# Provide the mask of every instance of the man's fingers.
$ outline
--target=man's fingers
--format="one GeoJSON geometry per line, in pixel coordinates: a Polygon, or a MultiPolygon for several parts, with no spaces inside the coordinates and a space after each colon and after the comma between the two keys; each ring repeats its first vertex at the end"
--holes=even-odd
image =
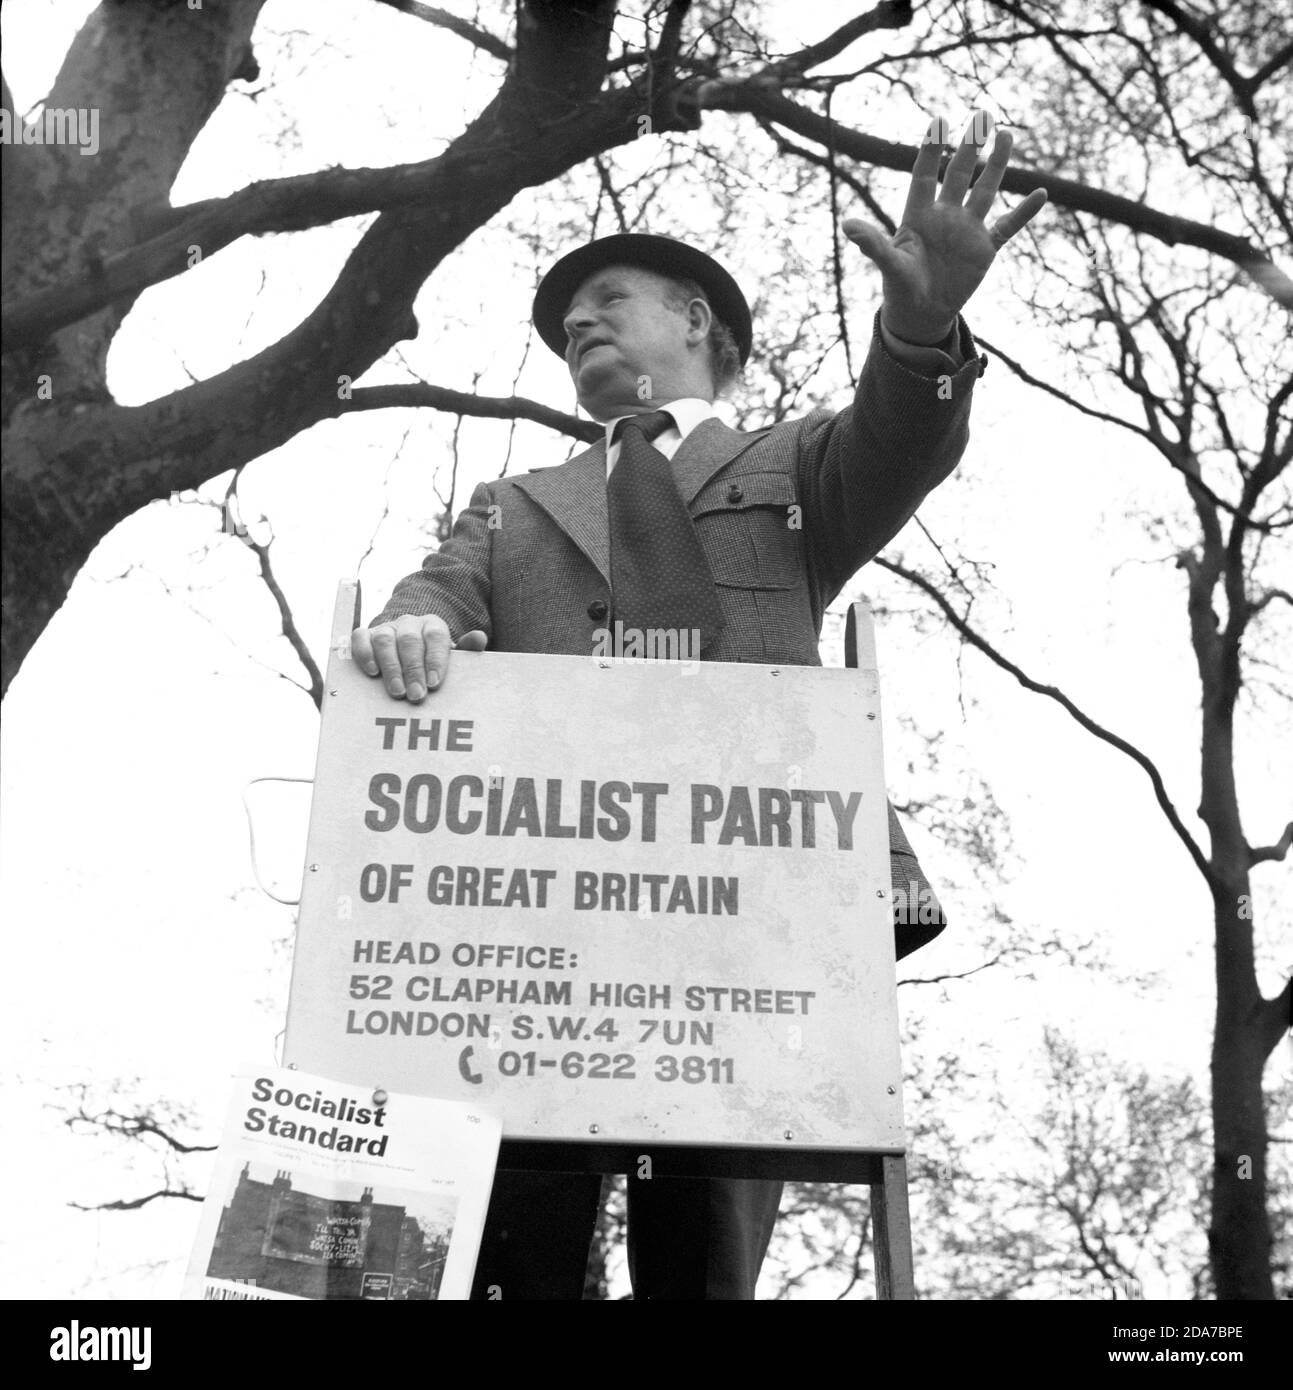
{"type": "Polygon", "coordinates": [[[454,645],[457,650],[480,651],[485,650],[488,644],[487,634],[481,630],[473,630],[464,634],[454,645]]]}
{"type": "Polygon", "coordinates": [[[434,690],[444,681],[447,671],[452,645],[449,629],[441,618],[428,617],[421,620],[417,634],[417,647],[419,658],[419,671],[409,674],[408,699],[415,703],[421,700],[429,690],[434,690]]]}
{"type": "Polygon", "coordinates": [[[895,258],[889,238],[882,232],[868,223],[856,218],[843,219],[840,225],[842,231],[859,249],[883,271],[894,268],[895,258]]]}
{"type": "Polygon", "coordinates": [[[372,653],[382,679],[389,694],[398,698],[405,694],[403,675],[396,643],[396,629],[394,624],[383,624],[369,630],[372,653]]]}
{"type": "Polygon", "coordinates": [[[1034,217],[1047,202],[1048,196],[1044,189],[1037,189],[1029,193],[1022,202],[996,222],[991,229],[991,236],[998,249],[1034,217]]]}
{"type": "Polygon", "coordinates": [[[989,118],[985,112],[975,112],[955,153],[946,168],[939,197],[939,202],[950,202],[960,205],[968,188],[977,162],[978,150],[986,141],[989,124],[989,118]]]}
{"type": "MultiPolygon", "coordinates": [[[[352,657],[369,675],[381,675],[389,695],[417,703],[444,681],[453,644],[447,624],[437,615],[404,615],[389,623],[384,623],[369,629],[356,629],[351,636],[352,657]]],[[[485,632],[474,631],[465,635],[462,645],[474,650],[483,649],[487,641],[485,632]]]]}
{"type": "Polygon", "coordinates": [[[991,155],[982,174],[974,184],[965,205],[967,210],[981,218],[985,218],[999,189],[1013,145],[1013,137],[1008,131],[998,131],[991,155]]]}
{"type": "Polygon", "coordinates": [[[931,122],[920,148],[912,170],[912,176],[903,218],[903,222],[910,222],[912,213],[917,209],[932,204],[937,191],[938,173],[942,151],[946,137],[946,120],[941,116],[935,116],[931,122]]]}
{"type": "Polygon", "coordinates": [[[371,632],[368,628],[360,627],[352,630],[351,641],[352,660],[369,676],[379,675],[379,666],[374,654],[371,632]]]}
{"type": "Polygon", "coordinates": [[[392,622],[353,631],[351,641],[352,656],[368,674],[381,676],[388,692],[393,698],[406,698],[414,704],[420,701],[443,680],[452,644],[448,628],[443,619],[432,615],[403,615],[392,622]]]}

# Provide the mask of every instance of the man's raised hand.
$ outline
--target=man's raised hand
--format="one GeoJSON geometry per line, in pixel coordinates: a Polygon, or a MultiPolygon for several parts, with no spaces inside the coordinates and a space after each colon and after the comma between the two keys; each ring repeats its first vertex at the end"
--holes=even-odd
{"type": "MultiPolygon", "coordinates": [[[[394,620],[369,628],[359,627],[352,632],[351,647],[353,659],[367,675],[381,677],[390,696],[417,703],[442,683],[447,673],[450,654],[455,647],[447,624],[437,615],[404,615],[394,620]]],[[[482,630],[465,633],[456,645],[459,650],[484,651],[488,638],[482,630]]]]}
{"type": "Polygon", "coordinates": [[[989,121],[986,113],[976,112],[944,173],[941,190],[938,185],[944,120],[936,116],[917,155],[902,223],[892,237],[856,218],[843,220],[841,229],[879,269],[883,279],[882,321],[892,334],[915,344],[937,344],[948,336],[960,311],[982,281],[997,251],[1039,211],[1046,201],[1046,191],[1037,188],[989,227],[985,221],[1009,160],[1013,140],[1008,132],[997,132],[992,152],[978,181],[970,187],[979,149],[986,143],[989,121]]]}

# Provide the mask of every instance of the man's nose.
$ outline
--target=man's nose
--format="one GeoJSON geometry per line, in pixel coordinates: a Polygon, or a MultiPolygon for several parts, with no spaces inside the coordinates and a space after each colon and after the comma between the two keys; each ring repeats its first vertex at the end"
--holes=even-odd
{"type": "Polygon", "coordinates": [[[584,330],[592,326],[594,320],[591,310],[581,306],[576,306],[568,312],[563,321],[563,326],[568,338],[572,340],[576,337],[579,331],[584,330]]]}

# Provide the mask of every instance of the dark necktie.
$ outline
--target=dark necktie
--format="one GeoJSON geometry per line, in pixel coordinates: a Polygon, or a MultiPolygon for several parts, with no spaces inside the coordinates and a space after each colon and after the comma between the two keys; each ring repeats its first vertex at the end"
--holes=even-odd
{"type": "Polygon", "coordinates": [[[674,480],[669,461],[650,442],[675,422],[666,411],[628,417],[619,427],[620,455],[607,483],[614,618],[626,630],[664,629],[679,635],[676,640],[688,644],[682,654],[696,656],[693,634],[698,632],[701,650],[710,647],[724,624],[709,566],[691,518],[674,480]]]}

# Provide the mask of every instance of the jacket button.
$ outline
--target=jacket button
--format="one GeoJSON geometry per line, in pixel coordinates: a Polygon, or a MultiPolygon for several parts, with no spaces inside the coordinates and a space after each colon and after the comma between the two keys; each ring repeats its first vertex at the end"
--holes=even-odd
{"type": "Polygon", "coordinates": [[[592,602],[588,607],[587,611],[589,618],[596,620],[604,619],[608,613],[608,606],[606,602],[600,599],[592,602]]]}
{"type": "Polygon", "coordinates": [[[741,488],[737,484],[733,483],[728,490],[727,497],[728,502],[734,504],[740,503],[743,499],[744,494],[741,488]]]}

